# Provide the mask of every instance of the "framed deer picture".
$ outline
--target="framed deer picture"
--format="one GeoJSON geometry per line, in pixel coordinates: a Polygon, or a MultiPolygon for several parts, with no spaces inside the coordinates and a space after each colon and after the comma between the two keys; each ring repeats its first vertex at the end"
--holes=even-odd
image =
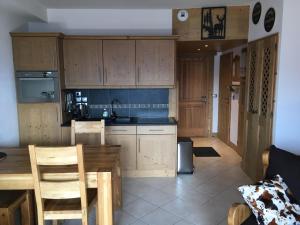
{"type": "Polygon", "coordinates": [[[215,39],[225,39],[226,31],[226,7],[211,7],[209,8],[202,8],[202,30],[201,34],[202,40],[215,39]]]}

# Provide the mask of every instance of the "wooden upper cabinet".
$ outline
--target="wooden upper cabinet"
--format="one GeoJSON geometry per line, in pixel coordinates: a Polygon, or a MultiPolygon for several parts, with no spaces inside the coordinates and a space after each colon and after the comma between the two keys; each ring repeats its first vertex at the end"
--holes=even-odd
{"type": "Polygon", "coordinates": [[[57,71],[58,69],[58,37],[49,37],[45,36],[41,37],[23,36],[16,36],[12,35],[13,50],[15,71],[46,71],[44,70],[57,71]]]}
{"type": "Polygon", "coordinates": [[[148,85],[173,86],[175,83],[175,40],[136,40],[136,49],[137,71],[137,85],[144,86],[148,85]]]}
{"type": "Polygon", "coordinates": [[[67,88],[86,87],[95,87],[103,85],[103,74],[102,51],[102,40],[93,40],[71,39],[65,39],[63,43],[64,55],[65,81],[67,88]]]}
{"type": "Polygon", "coordinates": [[[125,86],[133,86],[136,84],[135,81],[135,40],[103,40],[104,74],[104,85],[111,86],[116,86],[120,85],[125,86]]]}

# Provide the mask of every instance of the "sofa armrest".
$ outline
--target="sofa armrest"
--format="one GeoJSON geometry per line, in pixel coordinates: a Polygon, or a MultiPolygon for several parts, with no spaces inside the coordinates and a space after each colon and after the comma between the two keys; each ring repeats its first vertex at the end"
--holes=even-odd
{"type": "Polygon", "coordinates": [[[230,209],[229,208],[228,217],[228,225],[239,225],[243,223],[251,214],[251,210],[246,204],[234,203],[230,209]]]}

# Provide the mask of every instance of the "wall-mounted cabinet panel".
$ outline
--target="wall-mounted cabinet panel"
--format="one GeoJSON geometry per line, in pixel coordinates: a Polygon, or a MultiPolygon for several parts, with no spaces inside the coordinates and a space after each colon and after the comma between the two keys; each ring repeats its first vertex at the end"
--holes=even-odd
{"type": "MultiPolygon", "coordinates": [[[[173,35],[179,35],[179,41],[197,41],[201,40],[202,12],[202,8],[192,8],[187,10],[189,15],[187,21],[178,21],[177,15],[180,9],[173,9],[173,35]]],[[[248,39],[249,19],[249,6],[228,6],[226,16],[226,32],[225,40],[229,40],[248,39]]]]}
{"type": "Polygon", "coordinates": [[[102,40],[97,40],[65,39],[63,43],[64,49],[64,57],[65,79],[66,88],[89,87],[95,87],[103,85],[103,72],[102,49],[102,40]]]}
{"type": "Polygon", "coordinates": [[[58,41],[57,37],[43,37],[19,36],[15,36],[12,34],[13,53],[14,57],[14,62],[15,70],[20,71],[58,71],[58,41]]]}
{"type": "Polygon", "coordinates": [[[136,84],[135,79],[136,81],[135,68],[135,40],[103,40],[104,74],[104,85],[111,86],[133,86],[136,84]]]}
{"type": "Polygon", "coordinates": [[[170,86],[174,85],[175,81],[175,40],[136,40],[136,58],[137,66],[136,64],[137,72],[137,85],[140,86],[162,85],[170,86]]]}

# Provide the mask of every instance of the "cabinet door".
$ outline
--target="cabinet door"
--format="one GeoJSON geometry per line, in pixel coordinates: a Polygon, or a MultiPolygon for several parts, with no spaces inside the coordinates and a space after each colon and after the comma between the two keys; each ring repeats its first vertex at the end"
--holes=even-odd
{"type": "Polygon", "coordinates": [[[138,155],[137,153],[138,170],[154,170],[171,169],[175,169],[176,165],[176,135],[138,135],[138,147],[137,145],[138,155]]]}
{"type": "Polygon", "coordinates": [[[104,40],[103,43],[104,70],[104,84],[108,86],[115,86],[122,85],[131,86],[135,85],[135,40],[104,40]]]}
{"type": "Polygon", "coordinates": [[[63,43],[64,43],[64,55],[65,77],[66,87],[69,88],[83,87],[96,86],[103,85],[103,75],[102,52],[102,40],[77,40],[65,39],[63,43]]]}
{"type": "Polygon", "coordinates": [[[137,84],[142,86],[145,85],[161,85],[159,86],[168,85],[166,86],[174,85],[175,81],[175,40],[136,40],[136,48],[137,72],[137,84]]]}
{"type": "Polygon", "coordinates": [[[13,50],[15,70],[20,71],[33,71],[54,70],[58,70],[58,42],[56,37],[12,37],[13,46],[13,50]]]}
{"type": "Polygon", "coordinates": [[[121,165],[124,170],[136,170],[136,135],[106,135],[106,141],[108,144],[115,145],[121,145],[121,165]]]}
{"type": "Polygon", "coordinates": [[[18,104],[19,118],[20,144],[23,146],[28,144],[45,145],[59,145],[61,141],[60,113],[60,108],[59,104],[46,103],[44,104],[18,104]]]}

